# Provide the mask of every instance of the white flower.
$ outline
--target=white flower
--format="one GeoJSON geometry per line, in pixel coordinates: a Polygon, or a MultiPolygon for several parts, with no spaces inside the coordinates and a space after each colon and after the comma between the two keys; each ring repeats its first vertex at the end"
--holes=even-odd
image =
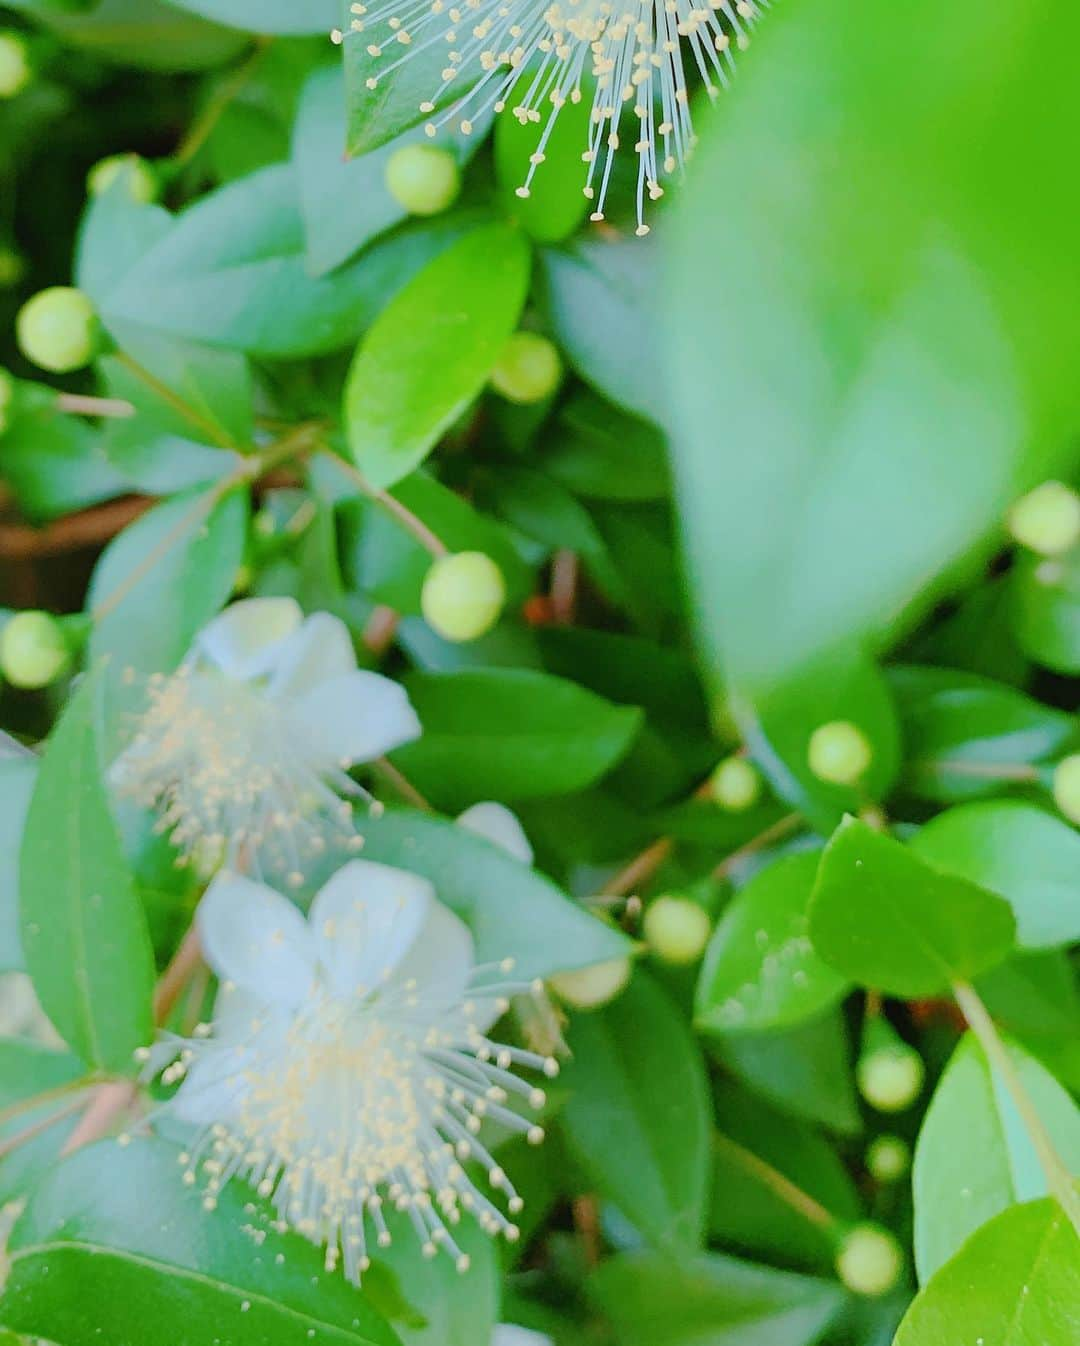
{"type": "Polygon", "coordinates": [[[350,29],[334,34],[335,40],[363,43],[371,62],[370,89],[413,56],[431,62],[434,52],[446,54],[441,70],[419,111],[436,117],[425,127],[430,135],[453,120],[466,135],[490,113],[508,110],[523,124],[537,124],[537,148],[518,194],[527,198],[554,125],[565,104],[591,102],[590,126],[582,157],[587,167],[584,193],[595,204],[591,219],[602,220],[615,155],[622,142],[633,145],[638,157],[637,214],[639,235],[649,232],[644,222],[644,199],[662,196],[661,177],[681,168],[694,142],[687,67],[699,77],[710,99],[728,83],[733,66],[732,47],[746,47],[749,26],[769,0],[711,0],[703,6],[691,0],[632,0],[619,6],[612,0],[468,0],[458,5],[441,0],[368,0],[350,5],[350,29]]]}
{"type": "Polygon", "coordinates": [[[554,1346],[552,1339],[540,1333],[512,1324],[499,1324],[494,1330],[491,1346],[554,1346]]]}
{"type": "Polygon", "coordinates": [[[477,1136],[486,1118],[540,1142],[543,1130],[506,1105],[514,1095],[534,1109],[544,1105],[544,1092],[509,1072],[514,1064],[555,1074],[554,1060],[490,1041],[487,1030],[523,986],[506,981],[509,963],[474,968],[474,942],[466,926],[436,899],[431,885],[417,875],[356,859],[340,869],[315,897],[308,920],[283,896],[249,879],[223,873],[211,884],[198,911],[198,926],[207,960],[221,979],[215,1026],[198,1030],[163,1076],[166,1083],[184,1079],[168,1110],[201,1129],[184,1159],[186,1180],[195,1183],[203,1171],[208,1206],[231,1177],[243,1178],[272,1201],[280,1221],[327,1247],[328,1267],[342,1261],[349,1279],[359,1281],[373,1245],[389,1241],[383,1203],[405,1212],[428,1255],[447,1250],[463,1271],[468,1264],[451,1231],[467,1212],[489,1233],[518,1237],[510,1217],[523,1205],[508,1178],[477,1136]],[[471,1159],[484,1167],[491,1194],[500,1194],[508,1215],[483,1192],[463,1166],[471,1159]]]}
{"type": "Polygon", "coordinates": [[[359,669],[345,623],[325,612],[304,617],[298,604],[290,598],[260,598],[234,603],[203,629],[176,674],[151,677],[147,702],[130,743],[113,765],[109,778],[120,793],[161,812],[161,826],[185,854],[204,853],[213,858],[243,859],[257,871],[300,883],[305,862],[325,850],[328,831],[335,831],[355,847],[351,804],[339,796],[360,792],[345,770],[355,763],[368,761],[420,735],[419,721],[402,687],[379,674],[359,669]]]}

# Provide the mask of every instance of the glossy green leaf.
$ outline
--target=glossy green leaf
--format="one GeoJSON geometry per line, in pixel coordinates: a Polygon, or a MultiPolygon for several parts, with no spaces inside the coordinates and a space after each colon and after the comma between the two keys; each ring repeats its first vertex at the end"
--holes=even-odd
{"type": "Polygon", "coordinates": [[[184,1186],[176,1148],[155,1139],[137,1139],[124,1148],[107,1141],[76,1153],[51,1173],[35,1194],[9,1242],[10,1272],[0,1304],[0,1322],[16,1330],[49,1338],[66,1346],[93,1346],[105,1339],[117,1346],[140,1346],[151,1324],[157,1346],[190,1346],[195,1341],[237,1346],[394,1346],[399,1339],[356,1288],[323,1267],[323,1254],[299,1236],[274,1232],[264,1211],[256,1214],[252,1192],[236,1181],[225,1186],[214,1213],[205,1212],[200,1191],[184,1186]]]}
{"type": "Polygon", "coordinates": [[[1052,1346],[1072,1340],[1080,1314],[1080,1238],[1055,1200],[1045,1199],[1008,1209],[977,1231],[956,1256],[937,1272],[909,1309],[896,1337],[895,1346],[955,1346],[961,1342],[982,1340],[982,1346],[1052,1346]]]}
{"type": "Polygon", "coordinates": [[[530,252],[520,232],[495,224],[471,232],[417,275],[384,310],[358,348],[344,392],[344,412],[350,447],[360,468],[375,486],[393,486],[424,459],[442,434],[480,392],[519,317],[529,282],[530,252]]]}
{"type": "Polygon", "coordinates": [[[287,35],[326,34],[341,21],[341,0],[303,0],[299,4],[294,0],[169,0],[180,8],[230,26],[258,33],[287,35]]]}
{"type": "Polygon", "coordinates": [[[0,759],[0,973],[23,970],[24,963],[19,932],[18,901],[18,856],[29,803],[36,779],[38,763],[34,756],[28,755],[0,759]]]}
{"type": "Polygon", "coordinates": [[[591,105],[588,97],[560,108],[549,134],[545,123],[521,122],[511,114],[495,118],[494,147],[496,177],[505,210],[539,243],[559,242],[575,232],[591,208],[583,190],[588,167],[582,162],[582,147],[588,145],[591,105]],[[544,161],[534,167],[530,160],[538,151],[542,135],[544,161]],[[530,185],[527,196],[518,195],[528,178],[530,185]]]}
{"type": "Polygon", "coordinates": [[[843,1293],[835,1283],[772,1269],[714,1254],[674,1262],[651,1253],[624,1254],[605,1263],[592,1277],[588,1287],[597,1304],[615,1326],[621,1346],[809,1346],[818,1341],[843,1304],[843,1293]]]}
{"type": "Polygon", "coordinates": [[[105,61],[157,71],[198,71],[218,65],[241,52],[244,42],[242,35],[179,9],[163,0],[101,0],[92,6],[44,2],[36,6],[36,16],[53,27],[65,42],[105,61]]]}
{"type": "Polygon", "coordinates": [[[458,913],[470,927],[477,942],[478,962],[515,958],[515,977],[530,979],[626,956],[632,947],[624,936],[586,913],[550,881],[509,856],[505,851],[451,822],[407,810],[392,810],[377,818],[369,817],[362,825],[365,858],[408,869],[431,880],[441,900],[458,913]]]}
{"type": "Polygon", "coordinates": [[[1002,961],[1013,948],[1015,921],[1007,901],[964,879],[948,875],[924,862],[905,846],[853,819],[847,819],[832,837],[824,853],[810,908],[810,936],[818,955],[854,982],[908,998],[939,994],[955,982],[966,981],[1002,961]]]}
{"type": "Polygon", "coordinates": [[[664,438],[652,424],[623,412],[588,389],[575,390],[560,408],[556,420],[557,432],[546,445],[542,465],[545,471],[581,496],[615,500],[651,500],[666,496],[671,488],[664,438]]]}
{"type": "Polygon", "coordinates": [[[1080,833],[1058,818],[1033,805],[1015,801],[994,800],[963,805],[937,815],[911,839],[911,849],[942,870],[963,877],[1008,899],[1017,921],[1017,944],[1026,949],[1052,948],[1080,941],[1080,833]]]}
{"type": "Polygon", "coordinates": [[[413,674],[404,682],[425,730],[422,737],[392,754],[393,762],[432,800],[450,812],[491,797],[508,802],[582,790],[596,781],[623,756],[641,726],[641,711],[609,703],[569,681],[526,669],[478,669],[445,674],[413,674]]]}
{"type": "Polygon", "coordinates": [[[1061,558],[1024,557],[1018,563],[1011,591],[1012,629],[1023,651],[1036,662],[1062,674],[1080,673],[1080,552],[1075,547],[1072,553],[1061,558]]]}
{"type": "Polygon", "coordinates": [[[135,1050],[148,1041],[152,1031],[151,1000],[154,982],[154,964],[145,920],[110,811],[103,781],[98,733],[102,688],[100,674],[89,674],[66,709],[46,748],[30,803],[20,853],[20,928],[25,961],[41,1004],[61,1035],[89,1066],[110,1072],[130,1072],[135,1050]]]}
{"type": "Polygon", "coordinates": [[[500,1272],[496,1243],[470,1219],[453,1231],[455,1241],[471,1259],[468,1273],[458,1273],[453,1259],[445,1254],[432,1260],[425,1258],[410,1221],[406,1217],[391,1215],[388,1224],[395,1241],[388,1248],[379,1250],[375,1265],[392,1270],[412,1312],[392,1322],[404,1346],[471,1346],[489,1340],[497,1317],[500,1294],[500,1272]]]}
{"type": "Polygon", "coordinates": [[[570,1094],[560,1116],[561,1131],[599,1189],[653,1245],[684,1250],[699,1247],[703,1236],[709,1169],[709,1117],[704,1064],[690,1031],[665,993],[639,971],[626,991],[602,1010],[575,1016],[567,1038],[572,1055],[561,1081],[570,1094]]]}
{"type": "MultiPolygon", "coordinates": [[[[925,1282],[956,1253],[973,1232],[1007,1207],[1048,1195],[1045,1173],[1003,1078],[991,1067],[978,1043],[970,1035],[959,1045],[936,1089],[919,1136],[913,1178],[915,1204],[915,1251],[920,1280],[925,1282]]],[[[1016,1045],[1009,1045],[1010,1056],[1023,1087],[1069,1172],[1080,1173],[1080,1110],[1063,1087],[1029,1055],[1016,1045]]]]}
{"type": "Polygon", "coordinates": [[[699,1028],[726,1031],[749,1031],[787,1027],[813,1017],[843,998],[850,984],[818,956],[809,940],[807,911],[818,868],[820,853],[815,851],[779,858],[757,873],[737,895],[714,930],[699,977],[694,1015],[699,1028]]]}

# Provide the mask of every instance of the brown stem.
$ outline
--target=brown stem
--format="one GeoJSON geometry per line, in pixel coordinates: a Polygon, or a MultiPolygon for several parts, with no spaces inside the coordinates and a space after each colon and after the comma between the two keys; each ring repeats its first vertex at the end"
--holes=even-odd
{"type": "Polygon", "coordinates": [[[671,853],[674,843],[670,837],[663,837],[654,842],[607,882],[600,891],[602,896],[622,897],[634,891],[650,879],[671,853]]]}
{"type": "Polygon", "coordinates": [[[104,398],[68,393],[59,393],[56,400],[56,407],[64,413],[111,419],[128,419],[136,415],[136,408],[131,402],[122,399],[104,398]]]}
{"type": "Polygon", "coordinates": [[[160,1025],[166,1022],[184,990],[202,961],[202,951],[197,925],[192,922],[170,962],[162,974],[155,992],[153,1006],[155,1022],[160,1025]]]}
{"type": "Polygon", "coordinates": [[[572,1213],[575,1228],[581,1240],[586,1262],[591,1267],[597,1266],[601,1258],[599,1206],[595,1197],[591,1195],[576,1197],[572,1203],[572,1213]]]}
{"type": "Polygon", "coordinates": [[[365,648],[376,657],[384,655],[394,639],[400,619],[398,613],[388,606],[378,606],[373,611],[363,631],[362,642],[365,648]]]}
{"type": "Polygon", "coordinates": [[[62,1156],[67,1156],[83,1146],[104,1136],[114,1121],[129,1110],[137,1098],[138,1086],[133,1080],[117,1080],[102,1084],[95,1091],[91,1102],[61,1151],[62,1156]]]}
{"type": "Polygon", "coordinates": [[[793,813],[785,816],[778,820],[724,859],[713,871],[713,877],[718,879],[726,878],[734,867],[744,859],[768,846],[785,838],[804,824],[800,814],[793,813]]]}
{"type": "Polygon", "coordinates": [[[101,546],[152,507],[154,500],[144,496],[129,496],[68,516],[40,529],[21,524],[0,524],[0,556],[14,560],[31,559],[101,546]]]}
{"type": "Polygon", "coordinates": [[[56,1111],[26,1127],[15,1135],[0,1144],[0,1160],[74,1113],[84,1104],[81,1097],[71,1101],[56,1111]]]}
{"type": "Polygon", "coordinates": [[[390,783],[395,790],[414,807],[429,812],[434,811],[432,805],[410,781],[385,757],[377,758],[371,765],[377,773],[390,783]]]}
{"type": "Polygon", "coordinates": [[[757,1154],[722,1133],[716,1132],[714,1136],[714,1144],[747,1171],[755,1176],[780,1199],[810,1222],[828,1232],[837,1229],[839,1222],[829,1210],[757,1154]]]}
{"type": "Polygon", "coordinates": [[[580,566],[578,557],[572,550],[561,549],[554,554],[551,569],[550,599],[553,622],[567,626],[573,622],[576,609],[577,590],[580,566]]]}

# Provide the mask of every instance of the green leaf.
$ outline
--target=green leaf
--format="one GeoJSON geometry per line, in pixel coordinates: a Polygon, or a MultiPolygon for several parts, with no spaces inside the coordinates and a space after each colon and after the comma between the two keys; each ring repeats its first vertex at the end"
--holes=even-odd
{"type": "Polygon", "coordinates": [[[187,651],[197,631],[219,611],[232,591],[244,551],[248,512],[247,494],[236,489],[224,493],[219,486],[180,495],[160,504],[128,527],[109,544],[96,566],[89,589],[88,607],[95,620],[89,647],[93,658],[109,656],[116,672],[131,667],[141,672],[171,671],[187,651]]]}
{"type": "Polygon", "coordinates": [[[341,21],[341,0],[304,0],[298,5],[295,0],[169,0],[180,8],[233,27],[264,34],[299,35],[325,35],[341,21]]]}
{"type": "Polygon", "coordinates": [[[155,1139],[137,1139],[124,1148],[107,1141],[79,1151],[53,1171],[36,1192],[9,1241],[10,1272],[0,1304],[0,1321],[18,1331],[46,1337],[69,1346],[95,1346],[103,1340],[118,1346],[139,1346],[151,1325],[156,1346],[190,1346],[194,1341],[234,1346],[396,1346],[398,1338],[357,1289],[324,1269],[322,1253],[297,1235],[276,1233],[264,1211],[256,1213],[253,1193],[235,1180],[225,1187],[212,1214],[203,1209],[201,1192],[183,1185],[177,1149],[155,1139]]]}
{"type": "Polygon", "coordinates": [[[632,947],[623,935],[588,914],[546,878],[509,856],[505,851],[451,822],[402,809],[363,821],[364,857],[406,869],[430,879],[442,900],[468,923],[476,940],[478,961],[516,960],[514,976],[529,980],[626,956],[632,947]]]}
{"type": "Polygon", "coordinates": [[[593,784],[623,756],[641,726],[642,714],[634,708],[614,706],[571,682],[529,669],[479,669],[443,674],[412,673],[404,682],[425,730],[421,738],[392,754],[392,760],[421,791],[449,812],[492,797],[508,802],[576,791],[593,784]]]}
{"type": "Polygon", "coordinates": [[[758,872],[739,893],[723,915],[712,936],[698,981],[694,1017],[700,1029],[747,1031],[788,1027],[810,1018],[844,998],[850,984],[817,956],[808,936],[807,910],[819,863],[817,851],[782,857],[758,872]]]}
{"type": "Polygon", "coordinates": [[[1080,835],[1070,826],[1036,806],[1017,801],[994,800],[963,805],[940,813],[911,838],[911,849],[943,871],[956,874],[1008,899],[1016,918],[1018,946],[1028,949],[1051,948],[1080,941],[1080,835]]]}
{"type": "Polygon", "coordinates": [[[90,200],[81,220],[77,241],[74,271],[75,283],[91,297],[100,311],[126,274],[171,231],[174,221],[169,211],[158,205],[140,202],[133,199],[123,180],[117,180],[108,190],[90,200]]]}
{"type": "Polygon", "coordinates": [[[151,1037],[154,964],[146,923],[104,791],[97,734],[102,688],[100,673],[87,675],[48,742],[30,803],[20,853],[20,926],[26,965],[43,1008],[63,1037],[88,1065],[104,1071],[129,1072],[135,1051],[151,1037]]]}
{"type": "MultiPolygon", "coordinates": [[[[1005,1083],[991,1067],[977,1041],[969,1034],[959,1045],[937,1087],[923,1123],[916,1151],[913,1179],[915,1206],[915,1253],[920,1280],[925,1282],[958,1251],[970,1234],[1007,1207],[1048,1195],[1045,1173],[1005,1083]]],[[[1028,1054],[1012,1043],[1008,1049],[1020,1081],[1069,1172],[1080,1173],[1080,1111],[1064,1088],[1028,1054]]]]}
{"type": "Polygon", "coordinates": [[[1051,1346],[1071,1340],[1080,1317],[1080,1239],[1061,1208],[1054,1200],[1045,1199],[1008,1209],[978,1230],[920,1293],[905,1316],[895,1340],[895,1346],[950,1346],[981,1339],[983,1346],[1051,1346]]]}
{"type": "Polygon", "coordinates": [[[498,1313],[500,1290],[500,1269],[493,1240],[470,1219],[453,1230],[454,1239],[470,1258],[470,1270],[464,1274],[458,1273],[453,1258],[444,1254],[432,1260],[424,1257],[410,1220],[400,1215],[390,1214],[387,1221],[394,1243],[378,1251],[374,1267],[387,1267],[394,1273],[418,1322],[395,1320],[393,1325],[404,1346],[472,1346],[489,1341],[498,1313]]]}
{"type": "Polygon", "coordinates": [[[344,392],[344,412],[350,447],[360,468],[376,487],[394,485],[424,459],[445,431],[480,392],[519,317],[529,283],[530,257],[528,245],[520,233],[502,224],[493,224],[469,233],[416,276],[382,312],[357,350],[344,392]]]}
{"type": "Polygon", "coordinates": [[[832,837],[824,853],[810,909],[810,935],[818,955],[854,982],[907,998],[937,995],[959,981],[966,981],[1002,961],[1013,947],[1015,924],[1009,903],[971,882],[942,873],[897,842],[852,819],[847,819],[832,837]]]}
{"type": "Polygon", "coordinates": [[[36,757],[29,755],[0,759],[0,973],[23,970],[24,963],[19,932],[18,903],[18,856],[30,799],[36,780],[38,765],[36,757]]]}
{"type": "MultiPolygon", "coordinates": [[[[24,1136],[0,1161],[0,1204],[23,1198],[41,1176],[54,1166],[60,1149],[75,1124],[74,1115],[60,1116],[68,1099],[61,1095],[20,1111],[0,1126],[0,1146],[24,1136]],[[36,1135],[26,1136],[29,1129],[45,1123],[52,1116],[60,1118],[36,1135]]],[[[0,1109],[6,1109],[51,1091],[60,1091],[80,1080],[85,1075],[85,1067],[70,1053],[56,1051],[33,1042],[11,1038],[0,1038],[0,1109]]]]}
{"type": "Polygon", "coordinates": [[[512,115],[498,116],[495,121],[494,148],[496,178],[505,211],[539,243],[555,243],[570,236],[578,227],[591,207],[584,193],[586,168],[582,160],[582,146],[589,143],[591,101],[587,97],[563,106],[554,117],[554,124],[543,145],[544,162],[532,169],[531,158],[538,150],[544,128],[531,121],[522,122],[512,115]],[[517,195],[531,174],[531,187],[527,197],[517,195]]]}
{"type": "Polygon", "coordinates": [[[704,1064],[685,1023],[664,992],[639,971],[626,991],[604,1009],[575,1016],[567,1038],[572,1056],[561,1081],[570,1093],[559,1120],[561,1131],[599,1189],[654,1245],[685,1250],[700,1246],[704,1229],[709,1163],[709,1115],[704,1064]]]}
{"type": "Polygon", "coordinates": [[[197,71],[218,65],[243,50],[244,42],[242,35],[182,12],[162,0],[101,0],[86,12],[76,12],[75,6],[46,3],[36,5],[35,15],[55,30],[65,42],[103,60],[155,71],[197,71]]]}
{"type": "Polygon", "coordinates": [[[631,1253],[611,1259],[595,1272],[588,1285],[591,1296],[614,1325],[620,1346],[809,1346],[818,1341],[843,1304],[845,1294],[835,1283],[758,1266],[712,1253],[676,1262],[651,1253],[631,1253]]]}
{"type": "Polygon", "coordinates": [[[673,209],[665,330],[676,467],[706,665],[749,692],[785,680],[820,651],[884,635],[913,601],[943,587],[948,568],[993,528],[1023,484],[1050,476],[1050,453],[1065,453],[1080,397],[1065,353],[1075,338],[1080,266],[1068,222],[1076,208],[1076,184],[1063,180],[1059,166],[1080,133],[1080,104],[1068,97],[1076,74],[1065,53],[1080,36],[1080,10],[1063,0],[1021,16],[1000,9],[989,22],[983,0],[957,0],[945,13],[931,0],[905,6],[905,28],[929,35],[923,59],[911,64],[895,61],[895,14],[878,8],[853,30],[846,0],[817,0],[771,13],[741,69],[738,92],[702,131],[689,188],[673,209]],[[1034,148],[1013,109],[1052,131],[1034,148]],[[701,266],[701,240],[706,221],[714,266],[701,266]],[[1040,238],[1039,259],[1027,266],[1031,238],[1040,238]]]}
{"type": "Polygon", "coordinates": [[[1011,616],[1014,635],[1024,652],[1037,663],[1063,674],[1080,673],[1080,550],[1074,548],[1073,552],[1061,558],[1044,559],[1026,555],[1018,561],[1011,588],[1011,616]]]}
{"type": "Polygon", "coordinates": [[[671,490],[670,478],[664,438],[653,425],[619,410],[586,388],[573,391],[556,416],[555,432],[543,447],[542,469],[580,495],[591,498],[634,501],[664,498],[671,490]]]}
{"type": "Polygon", "coordinates": [[[900,716],[905,746],[904,783],[921,797],[947,803],[998,792],[1012,781],[1025,779],[1025,768],[1060,754],[1077,735],[1076,723],[1069,714],[1044,705],[1014,689],[975,675],[939,668],[900,666],[887,671],[900,716]]]}

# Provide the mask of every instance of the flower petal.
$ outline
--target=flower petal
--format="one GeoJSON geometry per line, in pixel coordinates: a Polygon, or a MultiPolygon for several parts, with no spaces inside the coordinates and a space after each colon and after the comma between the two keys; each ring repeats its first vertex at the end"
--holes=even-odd
{"type": "Polygon", "coordinates": [[[196,638],[194,652],[203,656],[232,678],[245,680],[265,675],[276,665],[283,645],[301,625],[303,618],[302,610],[294,598],[249,598],[232,604],[202,630],[196,638]]]}
{"type": "Polygon", "coordinates": [[[403,870],[373,862],[355,859],[342,867],[319,892],[313,902],[309,918],[312,938],[328,984],[342,996],[368,992],[384,985],[395,972],[425,924],[430,908],[435,905],[433,888],[427,880],[403,870]]]}
{"type": "Polygon", "coordinates": [[[421,735],[420,723],[404,689],[398,683],[373,672],[358,670],[326,680],[301,696],[290,708],[290,718],[301,734],[301,740],[332,760],[351,763],[369,761],[421,735]]]}
{"type": "Polygon", "coordinates": [[[492,1339],[492,1346],[554,1346],[552,1339],[545,1335],[519,1326],[515,1324],[500,1324],[495,1327],[492,1339]]]}
{"type": "Polygon", "coordinates": [[[231,981],[266,1004],[298,1005],[308,996],[312,985],[316,958],[314,943],[306,922],[295,906],[274,890],[233,873],[222,873],[212,882],[200,904],[196,918],[206,960],[222,980],[231,981]]]}
{"type": "MultiPolygon", "coordinates": [[[[460,1005],[468,996],[468,989],[475,958],[475,949],[472,934],[458,916],[436,900],[432,902],[423,926],[393,973],[392,981],[399,986],[414,981],[419,997],[427,1003],[441,1002],[447,1011],[460,1005]]],[[[481,1032],[499,1016],[496,1007],[484,1004],[482,1012],[472,1016],[481,1032]]]]}
{"type": "Polygon", "coordinates": [[[204,1045],[169,1105],[171,1113],[183,1121],[204,1125],[227,1120],[237,1112],[248,1089],[244,1072],[251,1059],[250,1054],[235,1046],[204,1045]]]}
{"type": "Polygon", "coordinates": [[[497,802],[488,801],[475,804],[456,818],[459,825],[489,841],[526,865],[531,865],[534,857],[533,849],[517,816],[507,807],[497,802]]]}
{"type": "Polygon", "coordinates": [[[307,617],[277,652],[276,666],[268,691],[275,698],[289,699],[300,696],[331,678],[354,671],[357,665],[351,638],[343,621],[329,613],[317,612],[307,617]]]}

